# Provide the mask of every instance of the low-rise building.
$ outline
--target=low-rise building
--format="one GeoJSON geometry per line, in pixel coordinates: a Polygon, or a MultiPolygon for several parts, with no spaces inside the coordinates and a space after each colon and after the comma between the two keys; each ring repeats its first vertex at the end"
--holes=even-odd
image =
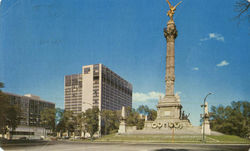
{"type": "Polygon", "coordinates": [[[33,95],[31,94],[27,94],[23,96],[6,92],[3,93],[9,97],[10,101],[11,106],[12,105],[16,105],[20,108],[21,112],[20,119],[20,123],[14,131],[10,131],[11,135],[12,133],[12,138],[16,138],[25,137],[31,139],[40,139],[42,135],[43,136],[45,137],[51,130],[45,128],[47,127],[41,119],[41,112],[46,108],[55,108],[55,104],[54,103],[43,100],[38,96],[33,95]]]}

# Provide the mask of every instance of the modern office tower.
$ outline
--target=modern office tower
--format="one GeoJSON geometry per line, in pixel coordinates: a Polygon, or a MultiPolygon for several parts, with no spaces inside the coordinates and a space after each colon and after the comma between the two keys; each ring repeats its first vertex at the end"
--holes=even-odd
{"type": "Polygon", "coordinates": [[[17,105],[21,110],[20,124],[18,126],[15,130],[16,131],[10,131],[11,135],[12,133],[13,138],[24,137],[28,137],[31,139],[40,139],[41,136],[46,136],[46,133],[51,131],[49,130],[44,128],[47,127],[41,119],[41,112],[46,108],[55,108],[55,104],[47,101],[41,100],[39,96],[36,96],[31,94],[27,94],[23,96],[6,92],[3,93],[8,96],[10,100],[10,104],[13,105],[17,105]]]}
{"type": "MultiPolygon", "coordinates": [[[[96,106],[100,109],[115,110],[121,110],[123,105],[124,106],[128,106],[132,107],[132,85],[108,68],[101,64],[96,64],[94,65],[82,66],[83,72],[83,97],[82,99],[84,104],[92,104],[92,106],[96,106]]],[[[84,105],[82,110],[86,110],[90,106],[84,105]]]]}
{"type": "Polygon", "coordinates": [[[65,84],[64,82],[65,87],[64,91],[65,97],[65,109],[67,110],[74,111],[76,114],[81,112],[82,110],[82,74],[75,74],[71,75],[65,76],[65,84]]]}
{"type": "Polygon", "coordinates": [[[65,76],[65,109],[73,111],[78,113],[81,107],[81,111],[86,111],[88,108],[97,107],[101,110],[121,110],[123,106],[128,107],[128,106],[132,107],[132,85],[108,68],[101,64],[96,64],[92,65],[82,66],[82,74],[73,75],[65,76]],[[73,79],[77,79],[73,84],[73,79]],[[78,97],[73,98],[73,94],[78,97]],[[82,93],[80,92],[82,89],[82,93]],[[79,76],[82,75],[82,77],[79,76]]]}

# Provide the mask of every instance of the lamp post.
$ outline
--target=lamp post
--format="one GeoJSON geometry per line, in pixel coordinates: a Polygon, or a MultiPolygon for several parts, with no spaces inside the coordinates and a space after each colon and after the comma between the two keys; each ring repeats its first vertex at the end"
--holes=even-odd
{"type": "Polygon", "coordinates": [[[46,132],[47,133],[46,129],[47,125],[47,120],[45,120],[44,123],[44,137],[46,140],[46,134],[47,136],[46,132]]]}
{"type": "Polygon", "coordinates": [[[183,125],[178,122],[170,122],[169,124],[168,122],[168,126],[171,130],[172,128],[172,144],[174,142],[174,138],[175,134],[173,133],[175,133],[175,129],[182,129],[183,125]]]}
{"type": "Polygon", "coordinates": [[[203,143],[206,143],[205,138],[205,118],[206,114],[205,116],[205,111],[206,103],[205,105],[207,97],[213,93],[210,92],[205,96],[203,105],[200,106],[204,108],[203,113],[204,113],[203,116],[203,143]]]}

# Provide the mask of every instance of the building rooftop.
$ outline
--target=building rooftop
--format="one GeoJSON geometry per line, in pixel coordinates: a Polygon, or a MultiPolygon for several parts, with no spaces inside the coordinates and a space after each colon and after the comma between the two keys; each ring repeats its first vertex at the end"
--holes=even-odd
{"type": "Polygon", "coordinates": [[[26,94],[22,96],[22,95],[15,94],[7,92],[2,92],[8,95],[11,95],[21,97],[27,98],[35,100],[39,100],[39,101],[48,103],[52,104],[56,104],[55,103],[43,100],[38,96],[31,94],[26,94]]]}

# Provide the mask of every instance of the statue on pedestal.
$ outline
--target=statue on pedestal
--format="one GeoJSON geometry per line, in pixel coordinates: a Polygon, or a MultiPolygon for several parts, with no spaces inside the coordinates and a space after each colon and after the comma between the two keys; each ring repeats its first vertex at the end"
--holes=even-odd
{"type": "Polygon", "coordinates": [[[208,102],[205,102],[203,120],[204,120],[202,126],[202,132],[203,134],[203,129],[205,128],[205,132],[204,133],[207,135],[211,135],[211,131],[210,127],[209,116],[208,106],[208,102]]]}
{"type": "Polygon", "coordinates": [[[121,117],[119,129],[118,132],[118,134],[125,134],[126,132],[126,115],[125,108],[123,105],[122,108],[121,117]]]}
{"type": "Polygon", "coordinates": [[[177,5],[173,6],[171,4],[169,1],[170,0],[166,0],[169,5],[170,10],[167,12],[167,14],[170,18],[171,21],[173,21],[173,16],[175,12],[176,8],[182,1],[180,1],[177,5]]]}

